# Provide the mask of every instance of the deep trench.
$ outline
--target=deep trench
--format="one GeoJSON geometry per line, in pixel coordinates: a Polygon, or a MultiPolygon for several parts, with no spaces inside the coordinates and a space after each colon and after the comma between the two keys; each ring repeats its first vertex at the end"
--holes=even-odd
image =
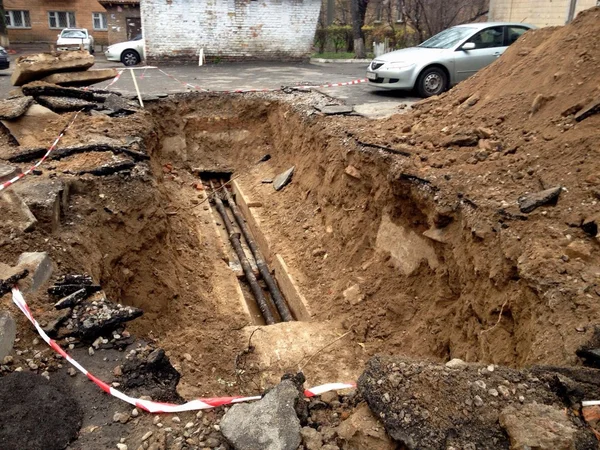
{"type": "Polygon", "coordinates": [[[277,100],[230,96],[205,96],[163,101],[149,106],[155,126],[147,138],[151,172],[125,184],[119,179],[86,185],[79,202],[104,192],[113,202],[89,216],[91,228],[80,259],[115,298],[144,309],[146,315],[131,326],[135,331],[157,339],[174,357],[189,351],[202,356],[204,369],[189,368],[188,373],[231,371],[235,356],[247,346],[242,328],[256,323],[240,306],[239,298],[210,219],[211,211],[198,172],[232,172],[250,199],[259,203],[262,230],[269,240],[271,254],[283,256],[306,302],[310,316],[304,320],[307,324],[325,322],[349,331],[352,351],[340,352],[338,360],[343,365],[359,365],[371,355],[382,352],[442,360],[458,357],[467,360],[521,366],[541,360],[532,345],[536,329],[533,311],[538,295],[521,282],[499,246],[473,234],[468,211],[439,209],[434,202],[435,192],[417,181],[404,178],[393,172],[393,157],[348,141],[328,119],[313,116],[277,100]],[[290,185],[277,193],[265,180],[293,166],[297,169],[290,185]],[[433,227],[443,231],[444,243],[422,236],[433,227]],[[344,172],[350,165],[360,170],[359,179],[344,172]],[[353,297],[346,290],[358,285],[358,295],[353,297]],[[268,153],[269,161],[257,162],[268,153]]]}

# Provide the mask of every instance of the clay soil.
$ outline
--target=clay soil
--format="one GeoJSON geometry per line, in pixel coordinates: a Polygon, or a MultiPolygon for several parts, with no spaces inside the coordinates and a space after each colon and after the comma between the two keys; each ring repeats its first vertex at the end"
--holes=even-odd
{"type": "MultiPolygon", "coordinates": [[[[583,221],[598,213],[600,196],[600,114],[577,123],[573,116],[593,100],[599,100],[600,8],[581,14],[571,26],[530,31],[498,61],[440,97],[425,100],[408,113],[377,122],[357,117],[321,117],[313,107],[331,101],[317,94],[181,95],[148,103],[146,110],[124,118],[90,117],[77,121],[60,144],[65,146],[95,142],[124,143],[140,137],[139,150],[150,154],[150,162],[139,162],[130,172],[103,177],[73,174],[111,159],[106,153],[79,154],[45,164],[41,177],[54,176],[68,184],[71,196],[56,233],[40,226],[30,234],[0,236],[1,261],[12,265],[23,251],[48,251],[60,274],[89,272],[115,301],[143,308],[145,315],[128,326],[129,331],[164,349],[182,375],[179,391],[184,398],[258,392],[287,371],[304,370],[308,385],[357,379],[369,357],[382,352],[444,362],[452,358],[518,367],[540,365],[579,366],[575,351],[592,338],[600,310],[600,256],[598,239],[581,228],[583,221]],[[197,170],[231,169],[247,197],[263,206],[254,208],[272,252],[282,254],[305,299],[312,320],[257,328],[240,301],[238,281],[227,263],[227,249],[216,231],[218,221],[197,174],[197,170]],[[526,213],[519,211],[518,198],[555,186],[563,187],[557,202],[526,213]],[[293,181],[279,193],[262,180],[269,179],[295,165],[293,181]],[[359,291],[355,298],[343,294],[351,286],[359,291]],[[391,151],[364,145],[380,144],[391,151]],[[258,163],[265,153],[272,159],[258,163]]],[[[63,114],[36,135],[41,145],[51,142],[72,116],[63,114]]],[[[52,305],[43,293],[28,299],[41,321],[53,318],[52,305]]],[[[21,150],[5,142],[0,151],[3,160],[21,150]]],[[[35,336],[19,317],[21,337],[28,342],[35,336]]]]}

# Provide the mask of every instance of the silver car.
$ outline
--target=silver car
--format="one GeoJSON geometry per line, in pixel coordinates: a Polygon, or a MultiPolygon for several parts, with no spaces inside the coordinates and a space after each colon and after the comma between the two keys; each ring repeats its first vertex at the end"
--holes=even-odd
{"type": "Polygon", "coordinates": [[[467,78],[494,61],[526,31],[535,27],[527,24],[515,23],[486,22],[460,25],[444,30],[416,47],[402,49],[382,55],[373,60],[367,70],[367,77],[373,86],[389,89],[416,89],[420,96],[427,97],[440,94],[450,87],[467,78]]]}

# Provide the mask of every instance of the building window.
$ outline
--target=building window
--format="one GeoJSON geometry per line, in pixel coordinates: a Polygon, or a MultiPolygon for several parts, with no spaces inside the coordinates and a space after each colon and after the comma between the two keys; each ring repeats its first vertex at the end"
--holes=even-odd
{"type": "Polygon", "coordinates": [[[48,13],[49,27],[52,29],[56,29],[71,28],[76,27],[75,14],[74,12],[54,11],[49,11],[48,13]]]}
{"type": "Polygon", "coordinates": [[[93,21],[93,29],[96,30],[107,30],[107,17],[105,13],[92,13],[93,21]]]}
{"type": "Polygon", "coordinates": [[[31,28],[30,20],[29,11],[13,10],[5,11],[6,23],[7,28],[31,28]]]}

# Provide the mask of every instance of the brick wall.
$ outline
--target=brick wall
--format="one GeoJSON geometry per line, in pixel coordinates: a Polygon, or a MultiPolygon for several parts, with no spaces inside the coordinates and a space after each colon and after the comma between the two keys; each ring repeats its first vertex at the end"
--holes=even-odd
{"type": "Polygon", "coordinates": [[[253,59],[271,60],[288,59],[302,59],[310,56],[322,0],[143,0],[141,4],[142,24],[146,45],[146,56],[149,61],[197,61],[199,49],[203,47],[208,59],[244,60],[253,59]]]}
{"type": "Polygon", "coordinates": [[[126,41],[130,38],[127,34],[127,19],[134,18],[140,18],[140,9],[139,5],[114,5],[110,6],[106,6],[108,14],[108,41],[110,45],[117,43],[126,41]]]}
{"type": "MultiPolygon", "coordinates": [[[[536,25],[541,27],[546,26],[551,26],[564,25],[567,19],[570,0],[490,0],[490,21],[505,21],[524,22],[536,25]]],[[[576,13],[589,8],[596,6],[596,0],[578,0],[577,3],[576,13]]]]}
{"type": "Polygon", "coordinates": [[[50,29],[49,25],[48,14],[49,11],[64,11],[75,12],[76,27],[87,28],[95,39],[96,44],[103,45],[107,45],[107,31],[93,30],[93,24],[92,13],[106,13],[106,9],[95,0],[4,0],[4,6],[5,10],[25,10],[29,11],[31,28],[8,28],[8,35],[11,43],[47,42],[52,43],[56,42],[60,29],[50,29]]]}

